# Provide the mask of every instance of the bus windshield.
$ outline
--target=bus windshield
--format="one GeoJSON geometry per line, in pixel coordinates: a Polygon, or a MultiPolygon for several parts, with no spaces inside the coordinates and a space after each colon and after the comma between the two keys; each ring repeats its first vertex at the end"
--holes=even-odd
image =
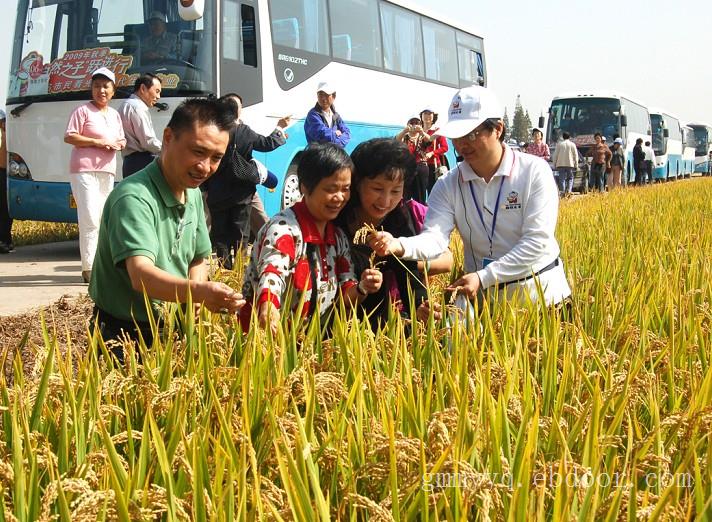
{"type": "Polygon", "coordinates": [[[650,118],[652,129],[652,147],[656,155],[663,155],[665,151],[664,129],[663,118],[661,114],[655,114],[651,113],[650,118]]]}
{"type": "Polygon", "coordinates": [[[696,156],[706,156],[708,152],[708,139],[709,139],[707,127],[702,126],[698,127],[693,127],[696,144],[696,156]]]}
{"type": "Polygon", "coordinates": [[[181,96],[205,94],[215,90],[213,67],[211,2],[206,2],[204,17],[191,23],[178,17],[177,2],[170,0],[156,0],[149,2],[142,0],[19,0],[14,43],[10,70],[8,103],[77,99],[87,94],[91,72],[100,67],[107,67],[115,72],[117,88],[132,86],[139,74],[146,72],[157,74],[163,82],[163,96],[181,96]]]}
{"type": "Polygon", "coordinates": [[[550,145],[555,144],[561,137],[561,132],[568,132],[573,142],[580,146],[594,144],[594,133],[600,133],[605,136],[609,143],[613,142],[614,134],[620,134],[619,126],[620,104],[619,99],[593,98],[554,99],[551,106],[549,118],[549,133],[548,140],[550,145]]]}

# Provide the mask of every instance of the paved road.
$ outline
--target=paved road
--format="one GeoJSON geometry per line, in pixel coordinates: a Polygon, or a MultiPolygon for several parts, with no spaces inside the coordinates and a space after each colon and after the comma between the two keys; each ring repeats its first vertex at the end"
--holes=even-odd
{"type": "Polygon", "coordinates": [[[18,247],[14,253],[0,256],[0,316],[16,315],[52,303],[64,295],[86,294],[88,284],[82,283],[78,241],[64,242],[18,247]]]}

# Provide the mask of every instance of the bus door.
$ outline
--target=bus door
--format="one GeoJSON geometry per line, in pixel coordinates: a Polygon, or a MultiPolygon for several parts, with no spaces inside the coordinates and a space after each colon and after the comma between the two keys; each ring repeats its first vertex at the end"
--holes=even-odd
{"type": "Polygon", "coordinates": [[[221,0],[221,16],[220,31],[221,37],[219,94],[224,94],[236,91],[242,97],[244,106],[252,105],[263,101],[262,76],[262,64],[260,46],[259,21],[259,13],[256,0],[221,0]]]}

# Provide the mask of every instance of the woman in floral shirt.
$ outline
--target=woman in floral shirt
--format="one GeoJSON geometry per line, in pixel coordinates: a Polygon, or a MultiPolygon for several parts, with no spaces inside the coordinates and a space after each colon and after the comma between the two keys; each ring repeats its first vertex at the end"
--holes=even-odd
{"type": "Polygon", "coordinates": [[[275,215],[258,233],[245,277],[243,292],[248,302],[240,314],[243,330],[248,330],[252,307],[256,308],[260,325],[276,332],[284,305],[288,304],[291,313],[308,317],[316,308],[324,318],[339,295],[347,306],[352,306],[380,289],[383,279],[380,270],[365,269],[357,282],[352,266],[349,241],[345,234],[332,224],[349,199],[353,165],[348,155],[338,146],[329,143],[310,145],[301,157],[297,173],[303,198],[292,207],[275,215]]]}
{"type": "Polygon", "coordinates": [[[526,150],[527,153],[540,157],[548,162],[550,159],[550,150],[547,144],[543,142],[543,136],[542,132],[538,129],[534,129],[532,132],[532,137],[534,141],[530,143],[526,150]]]}

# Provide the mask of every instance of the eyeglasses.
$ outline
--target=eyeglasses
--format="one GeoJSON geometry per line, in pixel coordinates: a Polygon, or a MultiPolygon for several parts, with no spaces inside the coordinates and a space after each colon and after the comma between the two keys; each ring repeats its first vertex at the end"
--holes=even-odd
{"type": "Polygon", "coordinates": [[[476,129],[461,137],[457,138],[452,138],[452,141],[463,141],[474,142],[477,138],[479,135],[484,129],[476,129]]]}

